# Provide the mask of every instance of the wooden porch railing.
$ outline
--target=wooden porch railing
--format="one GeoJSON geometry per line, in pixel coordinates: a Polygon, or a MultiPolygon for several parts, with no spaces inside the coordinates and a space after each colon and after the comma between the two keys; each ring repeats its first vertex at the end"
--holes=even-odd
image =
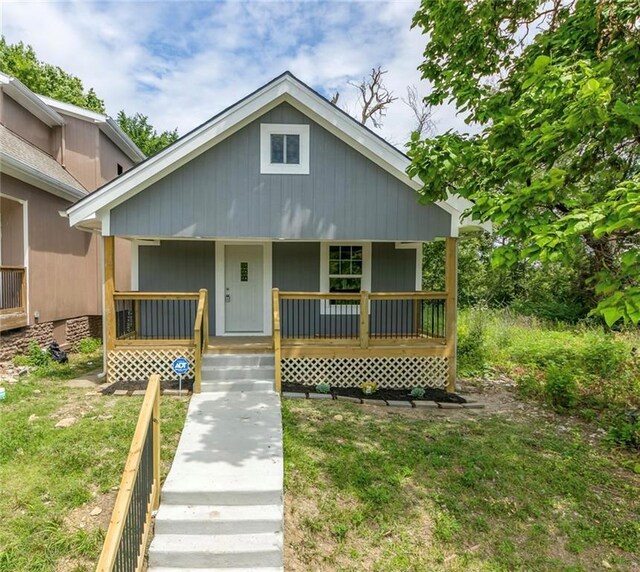
{"type": "Polygon", "coordinates": [[[200,289],[198,304],[195,320],[194,331],[195,359],[195,370],[194,393],[201,393],[201,388],[202,355],[208,344],[209,337],[208,310],[208,294],[206,289],[200,289]]]}
{"type": "Polygon", "coordinates": [[[194,349],[194,392],[199,393],[201,388],[201,358],[209,340],[208,295],[206,288],[197,292],[115,292],[107,299],[106,324],[106,345],[107,353],[116,349],[167,348],[186,347],[194,349]]]}
{"type": "MultiPolygon", "coordinates": [[[[359,293],[281,292],[276,287],[273,291],[273,346],[275,354],[276,389],[280,391],[281,379],[280,361],[284,357],[369,357],[410,355],[441,356],[449,358],[453,355],[455,323],[455,307],[448,292],[398,292],[388,293],[363,291],[359,293]]],[[[454,387],[451,380],[447,387],[454,387]]]]}
{"type": "Polygon", "coordinates": [[[101,555],[96,568],[96,572],[139,572],[143,567],[146,545],[150,534],[152,512],[158,508],[160,495],[160,380],[158,375],[152,375],[145,394],[111,519],[106,535],[101,555]]]}
{"type": "Polygon", "coordinates": [[[27,286],[26,271],[25,267],[11,266],[4,265],[0,267],[0,331],[22,327],[28,324],[27,309],[27,295],[26,290],[27,286]]]}

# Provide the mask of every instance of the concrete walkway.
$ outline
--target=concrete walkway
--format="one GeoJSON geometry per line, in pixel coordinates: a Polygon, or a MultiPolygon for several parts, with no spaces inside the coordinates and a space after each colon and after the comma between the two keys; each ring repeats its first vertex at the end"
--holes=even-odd
{"type": "Polygon", "coordinates": [[[183,570],[281,572],[283,568],[283,471],[280,399],[273,389],[273,355],[250,354],[205,356],[203,364],[203,393],[192,396],[185,425],[170,472],[162,490],[161,504],[156,519],[155,535],[149,550],[149,572],[176,572],[183,570]]]}

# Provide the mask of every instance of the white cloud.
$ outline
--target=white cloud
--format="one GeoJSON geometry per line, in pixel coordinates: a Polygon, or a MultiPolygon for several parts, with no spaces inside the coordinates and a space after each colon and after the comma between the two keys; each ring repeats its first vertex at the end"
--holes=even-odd
{"type": "MultiPolygon", "coordinates": [[[[59,66],[82,79],[86,87],[93,87],[105,101],[109,113],[114,116],[121,107],[130,113],[137,111],[147,114],[158,130],[177,127],[180,133],[186,132],[289,68],[303,81],[327,95],[340,90],[340,102],[353,111],[357,94],[347,81],[358,81],[378,64],[387,69],[386,84],[399,97],[406,96],[406,85],[417,84],[423,94],[429,88],[416,69],[422,59],[425,38],[416,30],[410,31],[411,19],[419,4],[415,1],[367,2],[119,2],[98,4],[81,2],[6,2],[2,2],[2,30],[8,42],[22,41],[32,45],[40,59],[59,66]]],[[[411,111],[399,99],[389,110],[381,134],[401,148],[413,126],[411,111]]],[[[439,132],[451,128],[468,129],[452,108],[444,106],[434,114],[439,132]]]]}

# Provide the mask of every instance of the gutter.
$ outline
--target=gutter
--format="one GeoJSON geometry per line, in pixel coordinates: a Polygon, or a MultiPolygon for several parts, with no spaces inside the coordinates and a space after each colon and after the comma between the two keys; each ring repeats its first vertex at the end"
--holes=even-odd
{"type": "Polygon", "coordinates": [[[66,200],[73,202],[85,197],[89,193],[71,186],[45,174],[44,174],[25,163],[16,159],[12,156],[0,151],[0,171],[8,175],[30,184],[66,200]]]}
{"type": "Polygon", "coordinates": [[[26,109],[41,120],[50,127],[64,125],[64,121],[63,117],[45,103],[21,82],[17,79],[5,74],[0,74],[0,83],[3,87],[4,92],[18,102],[26,109]]]}
{"type": "Polygon", "coordinates": [[[104,132],[106,136],[110,138],[134,163],[138,163],[147,158],[124,131],[120,127],[117,122],[110,117],[107,116],[105,122],[99,125],[100,130],[104,132]]]}

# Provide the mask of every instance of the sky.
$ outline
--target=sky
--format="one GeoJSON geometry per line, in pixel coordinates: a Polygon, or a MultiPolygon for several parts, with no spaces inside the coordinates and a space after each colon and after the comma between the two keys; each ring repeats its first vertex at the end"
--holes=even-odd
{"type": "MultiPolygon", "coordinates": [[[[176,128],[182,135],[286,70],[327,97],[339,91],[339,105],[350,113],[357,111],[357,90],[348,82],[358,82],[378,65],[388,70],[384,83],[399,98],[390,108],[378,133],[402,149],[415,125],[411,109],[402,102],[408,85],[416,85],[421,96],[428,93],[429,83],[421,81],[418,69],[426,40],[419,30],[410,30],[412,17],[420,5],[418,0],[318,1],[190,1],[47,2],[3,0],[0,4],[0,28],[8,43],[22,41],[32,46],[40,59],[81,78],[86,88],[93,87],[105,103],[108,114],[115,116],[121,108],[129,114],[143,112],[158,131],[176,128]]],[[[444,106],[433,111],[436,133],[452,130],[469,131],[454,107],[444,106]]]]}

